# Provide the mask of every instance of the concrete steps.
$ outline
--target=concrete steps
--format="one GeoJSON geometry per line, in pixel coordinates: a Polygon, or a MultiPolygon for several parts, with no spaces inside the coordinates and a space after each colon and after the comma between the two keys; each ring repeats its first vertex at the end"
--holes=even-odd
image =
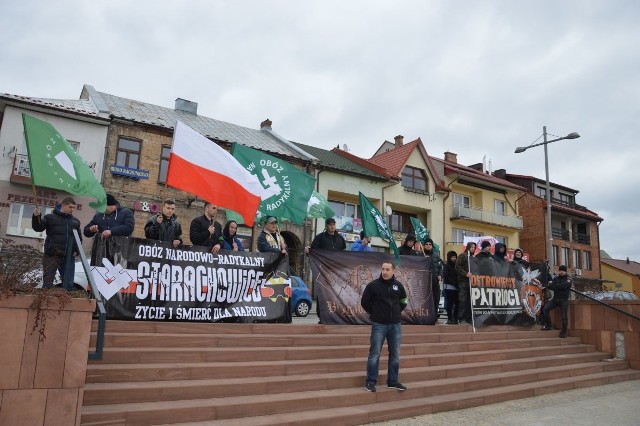
{"type": "Polygon", "coordinates": [[[377,393],[368,393],[363,388],[370,327],[275,324],[223,324],[141,323],[112,321],[108,324],[103,360],[88,364],[81,424],[93,425],[150,424],[235,424],[250,425],[275,424],[358,424],[468,407],[571,389],[640,378],[640,371],[628,369],[628,362],[616,360],[573,337],[565,339],[531,328],[491,327],[473,334],[468,327],[442,326],[403,326],[400,379],[409,389],[403,393],[386,388],[386,357],[382,359],[377,393]]]}

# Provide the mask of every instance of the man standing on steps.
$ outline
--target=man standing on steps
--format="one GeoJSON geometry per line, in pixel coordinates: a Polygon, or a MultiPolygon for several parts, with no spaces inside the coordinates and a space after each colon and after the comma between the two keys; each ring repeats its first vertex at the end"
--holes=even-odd
{"type": "Polygon", "coordinates": [[[385,339],[386,339],[389,353],[387,383],[387,387],[403,391],[408,389],[398,381],[401,337],[401,313],[407,305],[407,298],[405,290],[402,284],[394,276],[395,264],[385,261],[382,265],[380,277],[367,285],[362,295],[361,304],[365,311],[369,314],[372,324],[370,343],[370,349],[367,364],[367,376],[364,388],[369,392],[376,392],[376,386],[379,370],[379,363],[380,353],[385,339]]]}
{"type": "Polygon", "coordinates": [[[547,331],[552,329],[552,327],[549,312],[559,306],[561,310],[562,328],[560,335],[561,338],[566,338],[567,334],[568,320],[568,310],[570,289],[572,286],[572,280],[567,274],[567,268],[565,265],[561,265],[557,276],[553,278],[553,279],[549,285],[549,288],[554,291],[553,299],[545,303],[543,310],[543,317],[544,325],[542,330],[547,331]]]}

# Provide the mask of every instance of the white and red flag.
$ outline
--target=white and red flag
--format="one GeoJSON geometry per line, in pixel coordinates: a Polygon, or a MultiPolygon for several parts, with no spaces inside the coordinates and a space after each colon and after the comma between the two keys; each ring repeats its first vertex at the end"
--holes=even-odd
{"type": "Polygon", "coordinates": [[[245,169],[231,154],[185,124],[178,120],[174,132],[172,150],[170,156],[166,182],[173,187],[189,192],[221,207],[233,210],[241,215],[248,226],[252,226],[261,198],[263,188],[257,177],[245,169]]]}

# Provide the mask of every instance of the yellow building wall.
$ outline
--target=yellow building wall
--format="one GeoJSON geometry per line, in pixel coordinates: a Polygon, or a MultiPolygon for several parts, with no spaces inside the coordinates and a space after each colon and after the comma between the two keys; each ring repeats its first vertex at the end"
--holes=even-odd
{"type": "MultiPolygon", "coordinates": [[[[434,242],[441,246],[444,240],[443,229],[443,202],[444,194],[435,194],[436,190],[435,183],[419,150],[415,149],[408,159],[406,165],[424,170],[428,181],[427,189],[431,197],[426,195],[408,191],[406,191],[399,181],[397,184],[387,188],[384,193],[384,202],[394,210],[416,214],[417,218],[427,227],[434,242]]],[[[403,243],[400,240],[398,244],[403,243]]]]}
{"type": "Polygon", "coordinates": [[[617,290],[628,291],[633,293],[640,297],[640,278],[631,274],[625,272],[611,266],[601,261],[601,272],[603,280],[614,281],[615,283],[607,283],[603,283],[603,289],[610,290],[617,290]],[[619,283],[623,286],[619,287],[614,284],[619,283]]]}
{"type": "MultiPolygon", "coordinates": [[[[483,223],[464,219],[459,219],[451,220],[454,193],[471,197],[471,207],[491,211],[495,210],[495,200],[505,201],[506,215],[517,216],[515,209],[517,200],[519,193],[514,191],[504,194],[480,188],[473,187],[456,183],[449,185],[451,192],[444,205],[445,218],[443,230],[445,243],[445,248],[444,252],[451,250],[460,251],[464,244],[454,242],[452,235],[453,228],[476,232],[486,236],[502,236],[507,237],[508,249],[513,249],[518,248],[520,243],[519,236],[520,230],[487,223],[483,223]]],[[[451,179],[447,179],[446,184],[450,184],[451,179]]]]}

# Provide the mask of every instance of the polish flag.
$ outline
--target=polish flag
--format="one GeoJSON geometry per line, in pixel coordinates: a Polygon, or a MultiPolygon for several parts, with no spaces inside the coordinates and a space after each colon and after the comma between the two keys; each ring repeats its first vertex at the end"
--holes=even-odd
{"type": "Polygon", "coordinates": [[[173,187],[189,192],[221,207],[233,210],[240,214],[248,226],[253,226],[255,215],[261,200],[263,188],[257,177],[248,171],[229,153],[182,122],[177,121],[173,137],[173,144],[170,156],[166,182],[173,187]]]}

